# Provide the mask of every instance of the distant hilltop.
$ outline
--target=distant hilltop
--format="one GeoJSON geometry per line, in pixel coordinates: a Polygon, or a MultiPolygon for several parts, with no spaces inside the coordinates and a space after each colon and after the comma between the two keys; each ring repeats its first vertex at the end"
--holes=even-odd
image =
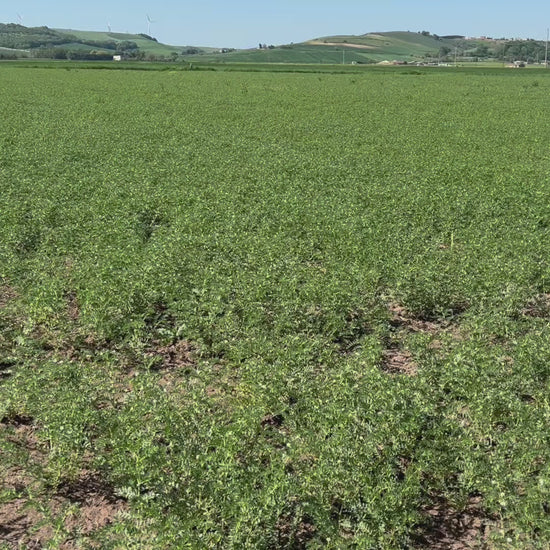
{"type": "Polygon", "coordinates": [[[200,55],[200,60],[218,62],[285,63],[308,64],[328,63],[339,64],[373,64],[377,63],[394,64],[447,64],[457,62],[486,62],[493,61],[514,63],[519,60],[527,64],[543,63],[545,56],[545,44],[541,41],[483,37],[468,37],[458,34],[441,36],[428,32],[390,31],[392,32],[371,32],[361,35],[338,35],[319,37],[299,43],[275,46],[260,43],[257,48],[224,52],[204,53],[200,55]]]}
{"type": "Polygon", "coordinates": [[[415,32],[404,31],[372,32],[361,35],[339,35],[319,37],[294,44],[273,45],[260,42],[253,48],[245,49],[166,45],[146,34],[135,34],[65,29],[53,29],[46,27],[30,27],[12,23],[0,25],[0,59],[11,59],[29,57],[59,59],[94,60],[107,60],[192,61],[227,63],[280,63],[313,64],[326,63],[337,64],[412,63],[445,64],[452,62],[498,61],[513,64],[542,64],[545,59],[545,42],[528,39],[517,39],[482,37],[467,37],[459,34],[440,36],[427,31],[415,32]]]}
{"type": "Polygon", "coordinates": [[[0,58],[10,58],[27,57],[61,59],[94,60],[112,60],[115,55],[127,59],[142,60],[175,61],[186,55],[193,55],[217,51],[213,48],[203,48],[192,46],[176,46],[159,43],[157,39],[146,34],[135,34],[93,31],[82,31],[70,29],[53,29],[46,27],[27,27],[17,24],[0,24],[0,58]]]}

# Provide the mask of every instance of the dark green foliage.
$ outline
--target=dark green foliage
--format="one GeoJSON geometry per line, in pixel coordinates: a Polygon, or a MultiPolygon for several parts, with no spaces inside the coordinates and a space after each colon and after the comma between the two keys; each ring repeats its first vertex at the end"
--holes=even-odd
{"type": "Polygon", "coordinates": [[[16,24],[4,24],[0,23],[0,46],[8,48],[21,49],[26,49],[57,46],[69,42],[76,41],[76,38],[71,36],[46,27],[27,27],[16,24]]]}
{"type": "Polygon", "coordinates": [[[545,57],[545,42],[532,40],[511,40],[501,45],[497,50],[497,54],[500,59],[511,61],[516,60],[521,60],[529,62],[542,62],[545,57]]]}

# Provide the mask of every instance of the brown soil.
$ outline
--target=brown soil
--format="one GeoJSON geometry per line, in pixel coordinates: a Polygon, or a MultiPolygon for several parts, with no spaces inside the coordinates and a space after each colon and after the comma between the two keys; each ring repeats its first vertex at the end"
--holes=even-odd
{"type": "Polygon", "coordinates": [[[24,547],[30,549],[40,549],[47,541],[52,539],[53,535],[53,528],[39,527],[44,521],[44,514],[29,506],[28,500],[20,498],[0,506],[0,542],[7,545],[8,548],[13,549],[24,547]]]}
{"type": "Polygon", "coordinates": [[[261,422],[261,426],[264,428],[270,428],[268,427],[278,428],[282,426],[284,421],[283,415],[276,414],[278,415],[269,414],[264,416],[261,422]]]}
{"type": "Polygon", "coordinates": [[[70,320],[74,322],[78,321],[80,314],[80,310],[77,299],[77,295],[75,291],[71,291],[66,294],[65,298],[66,300],[66,304],[67,314],[70,320]]]}
{"type": "Polygon", "coordinates": [[[276,548],[286,548],[294,550],[301,550],[306,548],[308,542],[314,538],[317,530],[311,518],[304,516],[297,521],[292,514],[282,514],[279,518],[276,524],[277,543],[276,548]]]}
{"type": "Polygon", "coordinates": [[[442,550],[469,550],[476,549],[480,550],[488,548],[488,537],[491,520],[483,511],[481,497],[477,496],[470,498],[464,510],[458,512],[444,498],[437,498],[431,506],[424,509],[424,513],[429,523],[417,537],[414,548],[419,549],[442,550]]]}
{"type": "Polygon", "coordinates": [[[162,375],[158,383],[168,392],[181,391],[182,387],[182,381],[186,379],[183,375],[191,373],[195,366],[194,353],[195,349],[187,340],[182,340],[173,344],[162,346],[155,342],[146,354],[155,360],[150,369],[160,372],[162,375]]]}
{"type": "Polygon", "coordinates": [[[396,328],[401,328],[411,333],[421,332],[436,335],[451,328],[451,324],[449,321],[443,320],[437,322],[424,320],[416,317],[409,313],[405,308],[398,304],[393,303],[389,305],[389,309],[391,316],[390,324],[396,328]]]}
{"type": "Polygon", "coordinates": [[[8,303],[17,297],[17,294],[13,288],[6,284],[0,283],[0,309],[5,308],[8,304],[8,303]]]}
{"type": "Polygon", "coordinates": [[[381,367],[383,371],[392,374],[403,374],[412,376],[417,373],[418,367],[411,353],[402,347],[401,343],[407,335],[418,333],[428,334],[432,337],[429,347],[433,349],[439,349],[443,347],[441,337],[445,334],[450,335],[456,340],[460,340],[462,336],[457,325],[447,320],[432,321],[416,317],[408,312],[404,307],[396,303],[390,303],[388,307],[391,316],[390,321],[392,336],[388,340],[386,348],[382,353],[382,360],[381,367]]]}
{"type": "Polygon", "coordinates": [[[78,479],[59,488],[56,497],[62,504],[68,502],[79,505],[78,510],[75,515],[66,519],[65,524],[66,529],[71,532],[78,532],[87,535],[112,523],[116,516],[121,512],[127,509],[127,505],[125,501],[115,495],[112,487],[102,479],[100,475],[94,472],[82,471],[78,479]]]}
{"type": "Polygon", "coordinates": [[[417,373],[418,368],[412,357],[412,355],[409,351],[396,348],[392,348],[384,350],[382,360],[382,370],[390,374],[403,374],[413,376],[417,373]]]}
{"type": "Polygon", "coordinates": [[[75,547],[76,537],[89,535],[113,522],[119,514],[127,508],[126,502],[114,495],[113,488],[94,472],[83,470],[77,479],[63,484],[54,492],[46,491],[33,470],[42,468],[47,465],[47,448],[37,437],[33,418],[23,415],[14,415],[0,419],[0,430],[7,430],[6,439],[28,453],[28,463],[6,467],[2,472],[1,488],[14,493],[15,499],[0,505],[0,544],[4,543],[10,549],[22,548],[35,549],[43,548],[53,541],[57,528],[53,529],[59,518],[63,518],[63,531],[60,542],[56,536],[57,547],[66,549],[75,547]]]}
{"type": "Polygon", "coordinates": [[[39,505],[25,497],[15,499],[0,506],[0,542],[14,549],[23,547],[31,549],[43,548],[54,539],[54,523],[57,523],[56,518],[63,517],[64,532],[58,548],[72,548],[77,537],[90,535],[114,522],[119,514],[127,509],[126,502],[114,495],[111,487],[96,474],[84,471],[76,481],[61,486],[57,492],[39,505]]]}
{"type": "Polygon", "coordinates": [[[530,300],[526,307],[521,310],[522,315],[531,317],[540,318],[546,318],[550,317],[550,293],[544,293],[537,296],[530,300]]]}
{"type": "Polygon", "coordinates": [[[157,358],[160,360],[152,367],[156,370],[175,369],[190,367],[194,364],[193,354],[194,348],[188,341],[182,340],[167,346],[154,347],[148,351],[148,356],[157,358]]]}
{"type": "Polygon", "coordinates": [[[7,426],[12,426],[16,428],[19,428],[23,426],[31,426],[34,421],[32,417],[25,415],[14,414],[9,416],[4,417],[0,420],[0,424],[7,426]]]}

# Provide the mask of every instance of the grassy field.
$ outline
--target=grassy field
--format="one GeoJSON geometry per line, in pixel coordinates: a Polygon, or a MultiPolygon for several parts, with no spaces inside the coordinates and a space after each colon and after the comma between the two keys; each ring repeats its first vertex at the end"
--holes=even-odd
{"type": "Polygon", "coordinates": [[[58,70],[0,64],[0,179],[0,548],[64,547],[292,549],[547,548],[550,544],[550,263],[550,129],[543,114],[550,88],[548,71],[368,70],[354,74],[283,74],[238,72],[58,70]]]}
{"type": "Polygon", "coordinates": [[[342,64],[344,61],[349,64],[354,62],[362,64],[374,62],[375,57],[367,50],[363,51],[355,48],[325,45],[318,45],[301,44],[297,45],[277,47],[273,49],[261,49],[239,50],[222,54],[214,52],[189,56],[185,54],[184,59],[191,62],[240,63],[254,63],[258,64],[267,63],[304,64],[342,64]]]}

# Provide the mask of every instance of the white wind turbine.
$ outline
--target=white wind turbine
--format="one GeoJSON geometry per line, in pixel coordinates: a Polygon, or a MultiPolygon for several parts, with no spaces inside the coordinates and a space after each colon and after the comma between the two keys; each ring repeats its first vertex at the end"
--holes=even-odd
{"type": "Polygon", "coordinates": [[[23,23],[23,18],[21,14],[19,13],[15,14],[17,15],[19,25],[22,25],[23,23]]]}
{"type": "Polygon", "coordinates": [[[109,34],[110,33],[112,29],[111,30],[111,25],[109,21],[107,21],[107,26],[109,34]]]}
{"type": "Polygon", "coordinates": [[[151,25],[152,23],[156,23],[156,21],[153,21],[148,14],[146,16],[148,24],[148,31],[147,33],[150,37],[151,35],[151,25]]]}

